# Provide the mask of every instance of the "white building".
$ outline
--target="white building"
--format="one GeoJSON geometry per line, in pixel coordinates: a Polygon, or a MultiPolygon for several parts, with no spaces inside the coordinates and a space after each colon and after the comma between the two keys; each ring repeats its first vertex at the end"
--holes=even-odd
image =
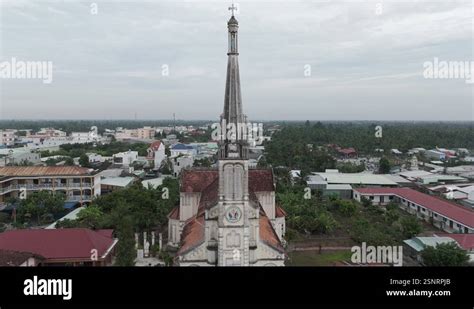
{"type": "Polygon", "coordinates": [[[113,161],[115,165],[118,165],[122,167],[129,167],[132,163],[138,159],[138,152],[129,150],[130,151],[118,153],[113,155],[113,161]]]}
{"type": "Polygon", "coordinates": [[[18,148],[12,148],[8,149],[0,149],[0,166],[17,165],[22,165],[26,164],[31,165],[36,165],[41,163],[41,158],[40,153],[32,152],[28,149],[18,148]]]}
{"type": "Polygon", "coordinates": [[[181,172],[183,169],[187,168],[192,167],[194,163],[194,159],[193,156],[187,155],[179,155],[181,156],[171,157],[171,161],[173,170],[173,174],[174,176],[178,176],[181,172]]]}
{"type": "Polygon", "coordinates": [[[362,196],[371,201],[373,205],[386,205],[392,202],[399,204],[402,209],[420,218],[449,233],[464,233],[469,234],[474,233],[474,212],[466,208],[451,202],[426,194],[417,191],[409,188],[354,188],[354,199],[361,202],[362,196]]]}
{"type": "Polygon", "coordinates": [[[148,160],[152,160],[154,164],[154,170],[158,170],[162,163],[164,159],[166,159],[165,149],[165,145],[160,141],[156,141],[152,142],[147,150],[148,153],[147,158],[148,160]]]}

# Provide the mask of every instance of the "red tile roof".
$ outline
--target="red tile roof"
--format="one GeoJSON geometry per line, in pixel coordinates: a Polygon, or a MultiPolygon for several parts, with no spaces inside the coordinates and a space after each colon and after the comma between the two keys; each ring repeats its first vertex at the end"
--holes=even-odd
{"type": "Polygon", "coordinates": [[[278,205],[276,205],[275,208],[275,213],[276,211],[275,216],[278,217],[286,217],[287,214],[286,213],[283,208],[282,208],[278,205]]]}
{"type": "Polygon", "coordinates": [[[178,206],[174,207],[168,215],[168,218],[171,219],[175,220],[179,220],[180,208],[179,204],[178,206]]]}
{"type": "Polygon", "coordinates": [[[414,203],[429,209],[439,214],[461,223],[471,228],[474,228],[474,211],[473,211],[437,197],[425,194],[409,188],[357,188],[353,190],[365,195],[395,195],[399,197],[410,201],[414,203]]]}
{"type": "Polygon", "coordinates": [[[283,253],[284,249],[279,238],[274,229],[269,219],[265,214],[262,207],[260,210],[259,225],[259,232],[260,240],[271,247],[283,253]]]}
{"type": "Polygon", "coordinates": [[[215,180],[218,176],[218,170],[205,169],[207,170],[188,169],[190,170],[183,170],[181,174],[180,188],[181,192],[201,192],[215,180]]]}
{"type": "Polygon", "coordinates": [[[465,250],[470,251],[474,251],[474,234],[451,234],[445,233],[447,234],[436,234],[436,236],[443,237],[448,237],[452,238],[465,250]]]}
{"type": "Polygon", "coordinates": [[[150,144],[149,148],[153,150],[154,151],[158,150],[161,144],[162,144],[161,141],[157,140],[159,141],[155,141],[150,144]]]}
{"type": "Polygon", "coordinates": [[[100,259],[114,243],[112,236],[112,230],[100,230],[96,231],[84,228],[72,228],[70,229],[50,229],[20,230],[8,231],[0,234],[0,249],[29,252],[42,256],[49,260],[89,260],[91,257],[91,250],[96,249],[100,259]]]}
{"type": "Polygon", "coordinates": [[[273,173],[271,169],[249,169],[249,186],[250,190],[255,192],[266,191],[275,191],[273,173]]]}
{"type": "Polygon", "coordinates": [[[81,167],[75,166],[49,166],[45,167],[41,166],[9,166],[5,167],[0,167],[0,176],[56,176],[65,175],[63,176],[85,175],[89,174],[89,169],[81,167]]]}
{"type": "Polygon", "coordinates": [[[182,233],[181,238],[182,238],[181,245],[176,255],[181,255],[186,253],[190,250],[194,248],[203,243],[205,239],[204,230],[204,223],[205,219],[204,216],[204,211],[196,216],[187,221],[182,233]]]}
{"type": "MultiPolygon", "coordinates": [[[[181,187],[180,185],[181,192],[201,192],[218,178],[218,170],[210,169],[191,169],[187,170],[184,170],[181,176],[181,187]]],[[[273,173],[271,169],[249,169],[249,187],[251,191],[259,192],[262,191],[274,191],[273,173]]]]}

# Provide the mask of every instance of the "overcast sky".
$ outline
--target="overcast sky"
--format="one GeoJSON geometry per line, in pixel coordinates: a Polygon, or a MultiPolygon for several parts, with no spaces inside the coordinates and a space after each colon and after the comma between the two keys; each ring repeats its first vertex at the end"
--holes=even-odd
{"type": "MultiPolygon", "coordinates": [[[[473,9],[471,0],[391,1],[339,1],[335,0],[307,1],[253,1],[238,1],[240,68],[244,111],[252,120],[474,120],[474,84],[467,84],[464,79],[423,79],[423,63],[437,58],[448,61],[473,61],[473,9]],[[311,76],[305,76],[306,65],[311,65],[311,76]]],[[[170,119],[175,112],[178,119],[215,119],[222,113],[227,55],[227,23],[231,1],[164,1],[94,1],[0,0],[0,61],[11,61],[12,57],[25,61],[53,61],[53,82],[45,85],[41,80],[1,79],[0,119],[160,119],[170,119]],[[169,76],[162,76],[163,65],[169,66],[169,76]],[[97,3],[97,14],[91,13],[91,3],[97,3]]]]}

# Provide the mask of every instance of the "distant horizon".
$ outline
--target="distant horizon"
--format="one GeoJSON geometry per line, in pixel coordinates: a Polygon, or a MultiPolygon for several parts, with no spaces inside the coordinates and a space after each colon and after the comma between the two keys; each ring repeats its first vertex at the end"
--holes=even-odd
{"type": "MultiPolygon", "coordinates": [[[[177,120],[169,119],[149,119],[145,118],[141,119],[129,119],[125,118],[109,119],[94,118],[72,119],[65,118],[49,119],[28,119],[0,119],[0,123],[5,122],[16,122],[14,121],[23,122],[37,122],[46,121],[50,122],[73,121],[101,121],[108,122],[117,121],[140,122],[148,121],[161,122],[187,122],[185,121],[194,122],[214,122],[219,120],[217,119],[175,119],[177,120]]],[[[250,119],[250,122],[254,121],[263,122],[307,122],[305,121],[314,122],[361,122],[382,123],[393,122],[406,123],[411,122],[434,123],[473,123],[474,125],[474,120],[396,120],[398,119],[390,120],[350,120],[334,119],[330,120],[308,119],[296,120],[280,119],[270,120],[254,119],[250,119]]]]}

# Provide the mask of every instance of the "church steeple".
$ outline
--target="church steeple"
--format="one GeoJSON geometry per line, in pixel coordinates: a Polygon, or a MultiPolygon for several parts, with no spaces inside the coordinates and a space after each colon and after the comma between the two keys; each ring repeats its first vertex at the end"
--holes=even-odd
{"type": "Polygon", "coordinates": [[[228,22],[228,58],[224,105],[224,111],[221,117],[221,123],[227,125],[227,132],[230,126],[234,126],[234,130],[235,134],[230,139],[228,133],[221,142],[219,150],[219,159],[247,159],[248,155],[247,136],[243,133],[246,128],[247,118],[243,113],[242,106],[238,57],[238,22],[233,14],[236,9],[233,5],[228,9],[232,11],[232,15],[228,22]]]}

